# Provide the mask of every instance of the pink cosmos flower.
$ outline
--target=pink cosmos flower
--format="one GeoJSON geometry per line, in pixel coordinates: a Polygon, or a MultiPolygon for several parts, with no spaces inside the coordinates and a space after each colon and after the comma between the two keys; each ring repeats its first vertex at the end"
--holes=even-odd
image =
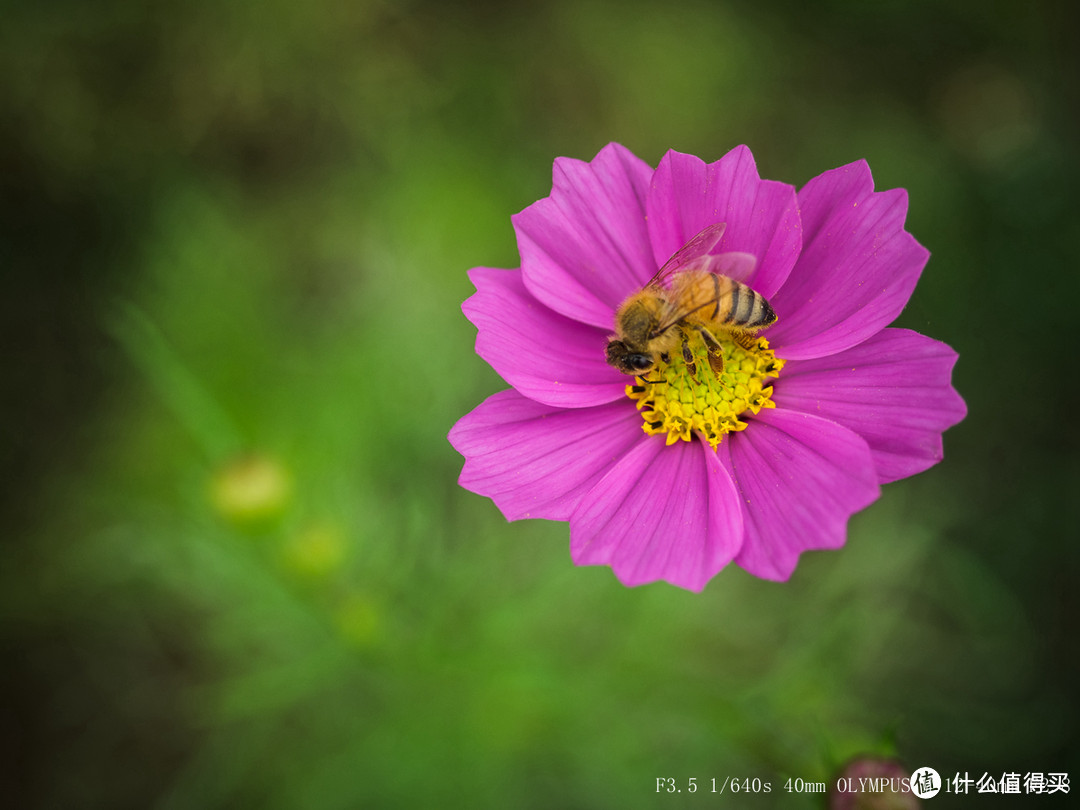
{"type": "Polygon", "coordinates": [[[459,484],[493,500],[507,519],[538,518],[569,521],[571,555],[576,564],[607,564],[626,586],[663,580],[697,592],[729,562],[765,579],[786,580],[803,551],[843,546],[849,517],[878,498],[880,485],[921,472],[942,459],[942,431],[964,419],[965,405],[950,383],[956,353],[947,345],[905,329],[886,328],[907,303],[929,255],[904,228],[908,196],[902,188],[875,193],[869,168],[863,160],[826,172],[801,188],[759,178],[750,149],[739,146],[711,165],[689,155],[668,151],[655,170],[614,142],[589,162],[557,158],[551,194],[512,217],[521,256],[521,269],[474,268],[469,275],[478,290],[462,307],[478,331],[476,350],[513,388],[493,395],[456,424],[448,438],[466,460],[459,484]],[[604,360],[619,304],[646,284],[675,252],[703,229],[724,222],[717,262],[767,299],[779,318],[756,348],[744,352],[727,340],[724,379],[714,378],[705,363],[673,359],[657,384],[623,375],[604,360]]]}

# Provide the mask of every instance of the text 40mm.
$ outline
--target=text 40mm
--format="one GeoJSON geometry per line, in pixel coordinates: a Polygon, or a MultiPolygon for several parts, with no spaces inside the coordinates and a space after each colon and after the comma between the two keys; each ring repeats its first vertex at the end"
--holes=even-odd
{"type": "Polygon", "coordinates": [[[784,787],[787,792],[812,793],[826,793],[826,782],[815,782],[805,781],[800,778],[789,778],[784,787]]]}

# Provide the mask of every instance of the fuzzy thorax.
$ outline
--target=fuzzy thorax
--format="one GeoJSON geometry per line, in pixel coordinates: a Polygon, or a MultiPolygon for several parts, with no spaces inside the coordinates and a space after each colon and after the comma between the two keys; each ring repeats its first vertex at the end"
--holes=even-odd
{"type": "Polygon", "coordinates": [[[748,424],[739,417],[756,414],[763,408],[776,407],[771,398],[773,390],[765,381],[777,377],[785,361],[776,357],[765,338],[756,338],[746,349],[721,332],[717,337],[723,349],[724,369],[718,379],[709,365],[707,347],[695,333],[688,341],[694,360],[689,367],[680,351],[669,352],[667,362],[661,361],[646,375],[635,379],[635,385],[626,386],[627,395],[634,400],[644,419],[643,430],[650,435],[666,433],[669,446],[679,440],[690,441],[692,433],[699,433],[715,450],[725,434],[745,429],[748,424]]]}

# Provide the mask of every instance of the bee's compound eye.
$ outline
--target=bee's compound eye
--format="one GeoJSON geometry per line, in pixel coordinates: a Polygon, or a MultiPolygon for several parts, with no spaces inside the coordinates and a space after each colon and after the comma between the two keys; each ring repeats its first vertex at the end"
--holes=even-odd
{"type": "Polygon", "coordinates": [[[654,362],[650,355],[640,354],[631,354],[627,359],[628,364],[634,369],[638,371],[645,371],[649,369],[653,366],[654,362]]]}

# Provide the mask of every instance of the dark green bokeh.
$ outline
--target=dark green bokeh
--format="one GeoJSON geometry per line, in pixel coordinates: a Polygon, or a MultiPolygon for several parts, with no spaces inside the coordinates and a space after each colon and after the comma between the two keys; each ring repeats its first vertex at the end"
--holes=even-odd
{"type": "Polygon", "coordinates": [[[952,772],[1063,771],[1076,760],[1075,641],[1077,386],[1071,370],[1080,221],[1075,217],[1077,74],[1064,4],[881,3],[542,3],[528,7],[343,1],[14,4],[0,30],[0,179],[3,210],[4,498],[9,536],[2,573],[5,695],[12,705],[4,789],[17,807],[715,807],[716,795],[656,795],[656,778],[767,778],[772,794],[723,798],[729,806],[820,807],[822,797],[784,793],[786,779],[825,780],[853,754],[882,754],[952,772]],[[800,185],[825,169],[866,157],[879,187],[910,190],[909,230],[934,254],[900,324],[948,342],[961,353],[954,379],[971,415],[946,435],[946,462],[923,475],[886,487],[880,501],[852,520],[846,550],[805,556],[790,583],[773,585],[727,569],[699,596],[661,585],[625,590],[606,569],[571,567],[565,523],[505,523],[492,504],[455,486],[461,460],[444,439],[453,422],[504,383],[471,352],[474,331],[459,312],[471,265],[516,266],[510,215],[548,193],[553,156],[588,158],[616,139],[654,165],[669,147],[714,160],[739,142],[752,147],[763,176],[800,185]]]}

